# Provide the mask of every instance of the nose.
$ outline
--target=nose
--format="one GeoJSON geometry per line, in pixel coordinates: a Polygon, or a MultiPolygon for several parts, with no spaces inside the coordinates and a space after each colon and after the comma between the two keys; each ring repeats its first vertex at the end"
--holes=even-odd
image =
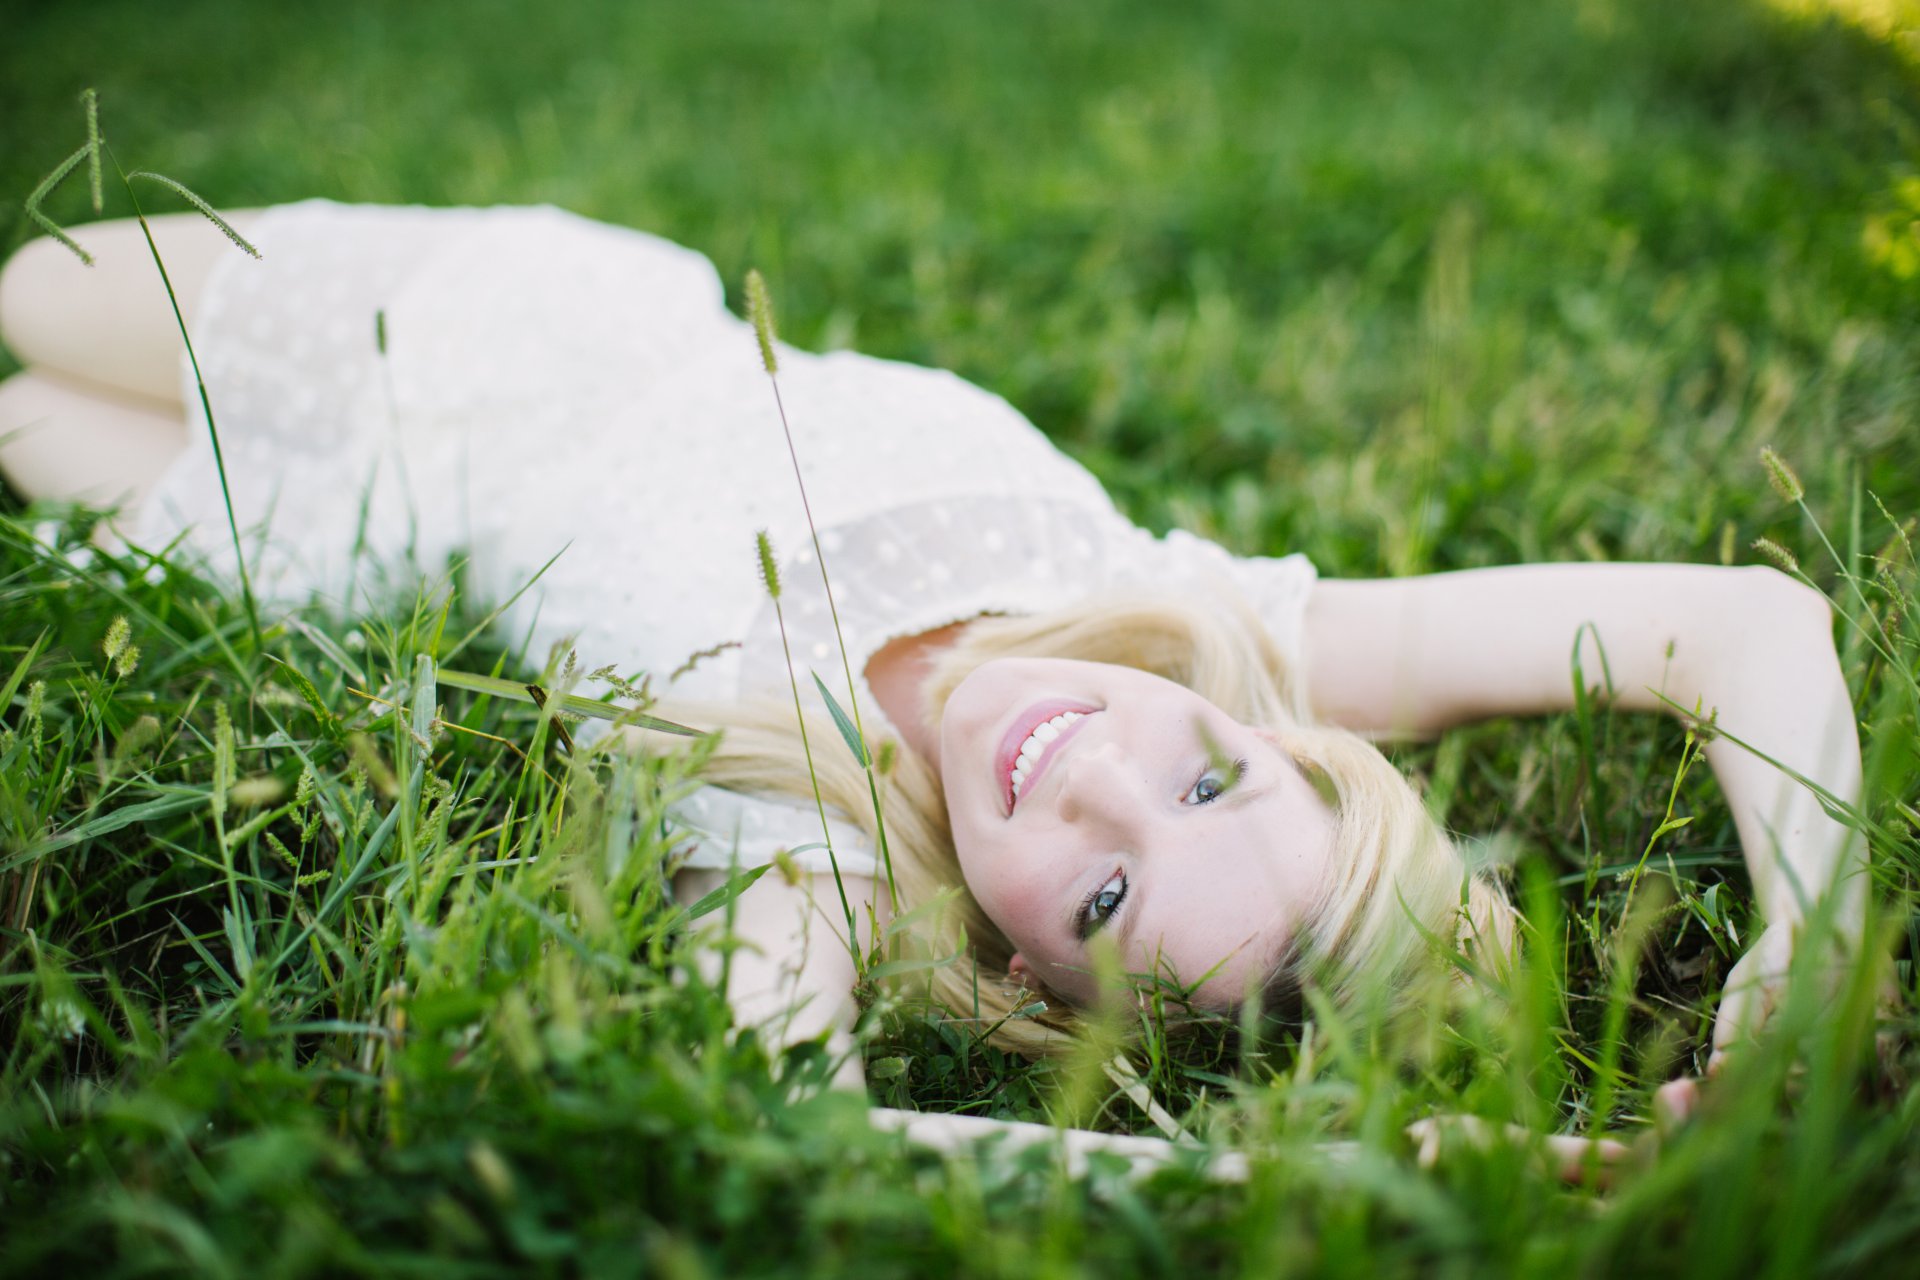
{"type": "Polygon", "coordinates": [[[1059,762],[1063,769],[1056,805],[1058,816],[1066,822],[1118,826],[1126,824],[1138,813],[1145,794],[1145,780],[1116,744],[1104,743],[1074,752],[1070,758],[1059,762]]]}

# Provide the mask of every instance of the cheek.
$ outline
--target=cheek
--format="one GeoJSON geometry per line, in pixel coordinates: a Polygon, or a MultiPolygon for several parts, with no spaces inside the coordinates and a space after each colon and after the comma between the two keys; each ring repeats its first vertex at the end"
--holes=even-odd
{"type": "Polygon", "coordinates": [[[1009,674],[1005,669],[1005,660],[993,660],[981,665],[968,674],[948,697],[941,710],[939,734],[944,771],[950,748],[963,751],[978,737],[989,730],[995,713],[1009,697],[1009,674]]]}
{"type": "Polygon", "coordinates": [[[1045,920],[1055,889],[1051,879],[1034,859],[1023,857],[1018,849],[994,840],[964,840],[956,825],[955,838],[959,865],[968,890],[995,926],[1021,949],[1037,934],[1039,925],[1045,920]]]}

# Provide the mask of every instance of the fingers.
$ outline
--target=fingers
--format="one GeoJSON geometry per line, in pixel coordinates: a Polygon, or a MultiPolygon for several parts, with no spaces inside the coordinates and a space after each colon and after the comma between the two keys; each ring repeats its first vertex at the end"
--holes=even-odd
{"type": "Polygon", "coordinates": [[[1549,1168],[1558,1181],[1571,1185],[1596,1185],[1604,1189],[1612,1186],[1619,1167],[1629,1156],[1630,1148],[1624,1143],[1611,1139],[1589,1139],[1563,1135],[1550,1135],[1546,1140],[1546,1155],[1549,1168]]]}
{"type": "Polygon", "coordinates": [[[1539,1157],[1542,1171],[1569,1185],[1587,1185],[1607,1190],[1614,1186],[1622,1169],[1631,1163],[1649,1164],[1664,1143],[1668,1142],[1699,1112],[1704,1096],[1704,1083],[1695,1077],[1680,1077],[1667,1082],[1654,1091],[1651,1099],[1652,1127],[1631,1144],[1609,1138],[1594,1139],[1569,1135],[1543,1135],[1514,1124],[1497,1124],[1477,1117],[1458,1115],[1435,1115],[1409,1125],[1405,1132],[1415,1142],[1416,1160],[1421,1169],[1434,1169],[1446,1150],[1466,1146],[1485,1151],[1503,1143],[1532,1147],[1539,1157]]]}
{"type": "Polygon", "coordinates": [[[1447,1146],[1462,1145],[1485,1151],[1503,1142],[1523,1146],[1536,1143],[1543,1170],[1565,1184],[1610,1187],[1620,1166],[1630,1157],[1630,1147],[1614,1139],[1591,1139],[1567,1135],[1541,1135],[1515,1124],[1497,1125],[1477,1117],[1452,1115],[1429,1117],[1408,1126],[1406,1131],[1416,1144],[1416,1163],[1423,1169],[1435,1168],[1447,1146]]]}
{"type": "Polygon", "coordinates": [[[1701,1095],[1700,1082],[1692,1077],[1683,1077],[1669,1081],[1656,1090],[1652,1100],[1652,1112],[1656,1132],[1662,1140],[1667,1139],[1691,1118],[1699,1104],[1701,1095]]]}

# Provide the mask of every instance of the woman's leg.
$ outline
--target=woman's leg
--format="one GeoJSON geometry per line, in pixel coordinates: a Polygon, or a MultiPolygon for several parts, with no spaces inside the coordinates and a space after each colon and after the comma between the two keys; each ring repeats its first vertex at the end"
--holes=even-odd
{"type": "MultiPolygon", "coordinates": [[[[134,505],[186,443],[181,417],[179,360],[182,348],[177,323],[138,221],[117,220],[76,227],[70,234],[96,258],[91,268],[51,238],[29,242],[0,270],[0,339],[28,368],[0,385],[0,473],[24,496],[134,505]]],[[[148,219],[181,309],[190,322],[204,284],[221,253],[239,252],[216,227],[196,213],[148,219]]],[[[255,215],[243,212],[229,219],[242,231],[255,215]]]]}
{"type": "Polygon", "coordinates": [[[154,401],[109,391],[98,385],[68,382],[57,375],[29,370],[0,382],[0,468],[9,484],[26,498],[82,501],[131,513],[186,444],[187,434],[179,409],[158,407],[154,401]]]}
{"type": "MultiPolygon", "coordinates": [[[[168,298],[137,220],[124,219],[79,226],[69,232],[96,259],[90,268],[58,242],[45,238],[25,244],[0,273],[0,339],[29,370],[47,371],[179,408],[181,338],[168,298]]],[[[148,219],[173,289],[189,322],[207,277],[222,255],[239,252],[216,227],[199,215],[187,212],[148,219]]],[[[239,212],[229,220],[243,232],[254,215],[239,212]]]]}

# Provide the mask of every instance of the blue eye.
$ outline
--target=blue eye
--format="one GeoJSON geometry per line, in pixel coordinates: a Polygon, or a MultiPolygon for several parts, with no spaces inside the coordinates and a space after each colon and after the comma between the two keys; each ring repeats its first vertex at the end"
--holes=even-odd
{"type": "Polygon", "coordinates": [[[1118,911],[1128,892],[1128,883],[1124,872],[1116,872],[1114,876],[1086,898],[1082,904],[1077,924],[1078,935],[1083,941],[1104,927],[1118,911]]]}
{"type": "Polygon", "coordinates": [[[1188,803],[1199,805],[1210,804],[1232,789],[1241,779],[1249,767],[1248,760],[1242,759],[1233,762],[1229,765],[1211,767],[1198,779],[1185,798],[1188,803]]]}

